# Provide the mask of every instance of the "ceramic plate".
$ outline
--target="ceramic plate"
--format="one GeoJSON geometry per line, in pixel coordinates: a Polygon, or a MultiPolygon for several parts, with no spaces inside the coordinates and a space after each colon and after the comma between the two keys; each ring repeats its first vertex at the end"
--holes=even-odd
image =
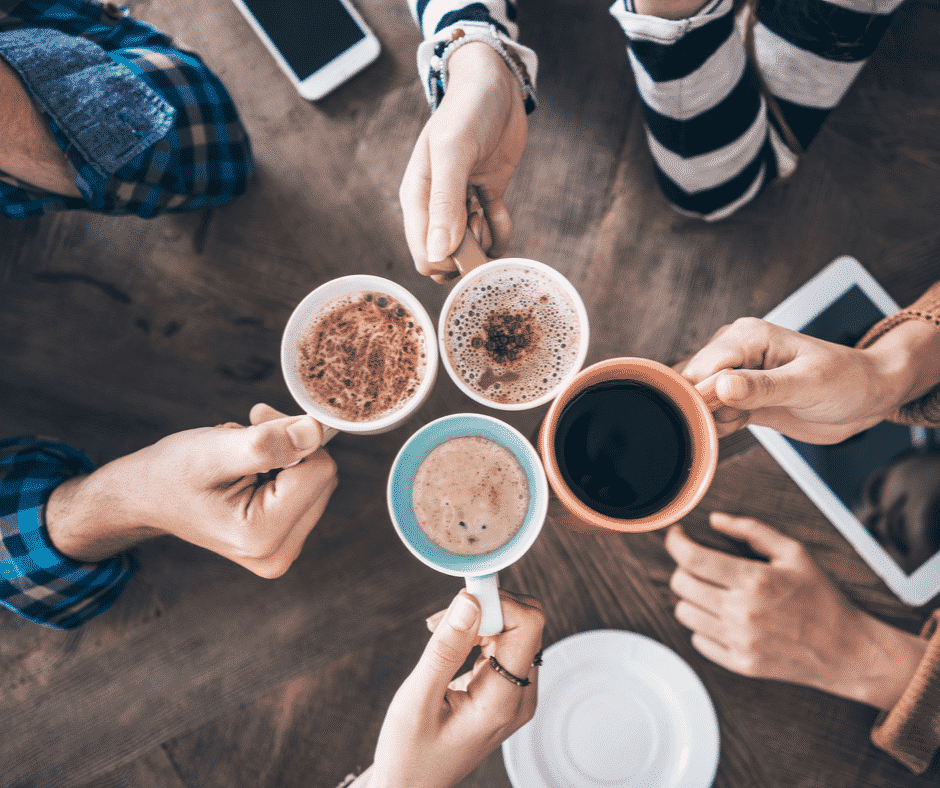
{"type": "Polygon", "coordinates": [[[700,679],[680,656],[659,642],[635,633],[615,630],[598,630],[570,636],[546,649],[539,677],[538,706],[534,719],[503,743],[503,757],[513,788],[709,788],[714,780],[719,756],[719,730],[714,707],[700,679]]]}

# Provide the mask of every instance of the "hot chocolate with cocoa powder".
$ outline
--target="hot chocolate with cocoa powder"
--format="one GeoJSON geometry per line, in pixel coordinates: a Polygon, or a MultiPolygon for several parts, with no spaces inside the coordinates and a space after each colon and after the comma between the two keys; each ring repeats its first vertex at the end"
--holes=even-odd
{"type": "Polygon", "coordinates": [[[379,292],[360,292],[344,296],[326,305],[308,323],[297,346],[297,373],[307,392],[320,408],[346,421],[361,422],[376,420],[404,406],[417,391],[427,369],[427,340],[422,329],[409,310],[394,298],[379,292]]]}

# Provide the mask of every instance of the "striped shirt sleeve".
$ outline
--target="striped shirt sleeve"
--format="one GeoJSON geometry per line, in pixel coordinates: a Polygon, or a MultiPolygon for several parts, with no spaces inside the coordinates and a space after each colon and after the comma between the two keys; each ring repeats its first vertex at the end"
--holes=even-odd
{"type": "Polygon", "coordinates": [[[420,27],[425,40],[418,48],[417,57],[418,70],[431,108],[436,109],[447,89],[448,74],[447,65],[450,55],[458,48],[472,41],[482,41],[491,46],[503,59],[519,83],[527,113],[531,113],[537,105],[535,86],[538,61],[534,51],[518,43],[517,8],[513,0],[489,0],[468,3],[457,0],[407,0],[412,15],[420,27]]]}
{"type": "Polygon", "coordinates": [[[90,472],[95,468],[85,455],[61,444],[30,438],[0,439],[0,604],[35,623],[59,629],[74,628],[108,609],[118,596],[135,570],[137,564],[131,555],[123,554],[99,563],[78,562],[64,555],[52,543],[45,521],[46,504],[54,488],[64,481],[77,475],[90,472]]]}

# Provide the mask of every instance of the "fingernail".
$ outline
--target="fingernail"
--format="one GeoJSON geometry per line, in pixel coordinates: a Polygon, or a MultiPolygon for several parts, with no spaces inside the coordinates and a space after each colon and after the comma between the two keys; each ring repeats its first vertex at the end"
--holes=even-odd
{"type": "Polygon", "coordinates": [[[287,432],[294,447],[298,450],[307,450],[317,448],[321,439],[321,433],[317,425],[311,417],[304,417],[287,426],[287,432]]]}
{"type": "Polygon", "coordinates": [[[478,608],[472,601],[462,594],[459,594],[451,604],[448,614],[448,623],[455,629],[461,631],[466,631],[470,629],[476,621],[478,616],[478,608]]]}
{"type": "Polygon", "coordinates": [[[747,397],[749,388],[747,381],[743,376],[734,374],[724,374],[716,382],[716,390],[719,394],[722,400],[732,400],[737,401],[747,397]]]}
{"type": "Polygon", "coordinates": [[[435,228],[428,234],[427,249],[428,261],[432,263],[443,261],[447,256],[449,251],[450,241],[448,233],[442,228],[435,228]]]}

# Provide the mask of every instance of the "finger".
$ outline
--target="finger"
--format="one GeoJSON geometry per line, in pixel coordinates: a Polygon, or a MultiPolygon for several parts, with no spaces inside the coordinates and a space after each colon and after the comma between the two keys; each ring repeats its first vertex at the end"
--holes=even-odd
{"type": "Polygon", "coordinates": [[[399,199],[402,207],[406,240],[419,273],[429,276],[436,282],[443,283],[448,273],[456,273],[454,264],[449,259],[443,262],[429,263],[426,244],[427,244],[429,215],[428,211],[431,183],[431,166],[428,142],[429,131],[426,125],[415,146],[408,164],[399,189],[399,199]]]}
{"type": "Polygon", "coordinates": [[[749,317],[739,319],[718,331],[710,340],[689,362],[682,374],[695,385],[723,370],[740,369],[763,369],[768,352],[774,351],[778,361],[772,366],[777,366],[791,360],[796,351],[789,332],[761,319],[749,317]]]}
{"type": "Polygon", "coordinates": [[[241,430],[213,430],[199,448],[201,454],[200,461],[217,482],[223,482],[292,465],[317,450],[322,443],[322,429],[318,422],[309,416],[276,418],[241,430]]]}
{"type": "MultiPolygon", "coordinates": [[[[505,630],[498,635],[480,642],[485,657],[494,656],[503,668],[518,678],[530,678],[537,669],[532,663],[535,655],[540,650],[545,617],[535,601],[528,597],[521,600],[500,590],[505,630]]],[[[493,668],[480,671],[468,688],[471,698],[479,698],[486,708],[506,708],[505,704],[513,705],[521,702],[522,695],[519,687],[500,675],[493,668]]]]}
{"type": "Polygon", "coordinates": [[[475,163],[470,151],[450,139],[440,142],[431,141],[429,145],[430,159],[430,181],[428,199],[428,218],[426,247],[428,263],[437,267],[450,268],[441,265],[458,247],[463,238],[467,225],[467,191],[471,169],[475,163]]]}
{"type": "Polygon", "coordinates": [[[299,465],[282,471],[257,494],[253,498],[249,515],[250,525],[259,544],[259,549],[251,562],[243,564],[255,573],[267,578],[280,577],[299,555],[308,536],[321,518],[338,483],[335,464],[325,450],[320,450],[299,465]]]}
{"type": "Polygon", "coordinates": [[[479,603],[465,590],[461,590],[451,603],[443,619],[439,622],[415,668],[402,687],[411,697],[411,701],[423,708],[438,709],[445,693],[456,672],[464,663],[476,643],[481,614],[479,603]]]}
{"type": "Polygon", "coordinates": [[[725,627],[721,619],[700,607],[685,600],[681,600],[675,607],[675,617],[681,624],[693,632],[720,643],[725,642],[725,627]]]}
{"type": "Polygon", "coordinates": [[[511,238],[512,228],[512,222],[511,217],[502,199],[500,198],[489,200],[485,190],[481,190],[482,202],[487,224],[491,238],[488,244],[483,246],[491,257],[498,257],[503,255],[508,247],[511,238]]]}
{"type": "Polygon", "coordinates": [[[670,580],[670,587],[675,594],[681,598],[689,601],[701,608],[718,615],[726,603],[727,590],[701,580],[680,567],[675,570],[670,580]]]}
{"type": "Polygon", "coordinates": [[[767,556],[772,560],[790,560],[801,548],[800,543],[784,535],[767,525],[755,519],[747,517],[736,517],[720,512],[711,512],[709,519],[710,523],[713,528],[732,537],[747,541],[756,551],[767,556]]]}
{"type": "Polygon", "coordinates": [[[264,403],[257,403],[251,409],[249,416],[251,425],[256,425],[283,418],[287,418],[288,414],[283,413],[264,403]]]}
{"type": "Polygon", "coordinates": [[[443,618],[447,611],[443,610],[444,611],[439,611],[426,619],[426,623],[429,631],[433,632],[443,618]]]}
{"type": "Polygon", "coordinates": [[[734,651],[719,641],[711,639],[695,632],[691,637],[691,643],[703,656],[721,666],[738,673],[744,672],[734,651]]]}
{"type": "Polygon", "coordinates": [[[747,572],[752,562],[729,555],[720,551],[707,548],[688,538],[680,525],[673,525],[668,530],[665,543],[667,551],[682,569],[700,579],[724,588],[730,588],[736,584],[736,579],[747,572]]]}

